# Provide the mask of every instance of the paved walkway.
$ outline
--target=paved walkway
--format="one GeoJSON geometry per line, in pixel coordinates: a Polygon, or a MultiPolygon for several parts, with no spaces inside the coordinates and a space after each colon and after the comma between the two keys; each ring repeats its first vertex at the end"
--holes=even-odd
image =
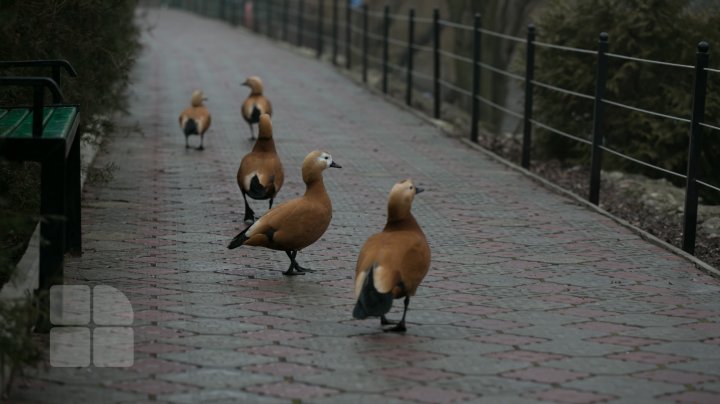
{"type": "MultiPolygon", "coordinates": [[[[135,363],[131,368],[49,368],[17,383],[12,402],[256,402],[377,403],[470,401],[494,403],[553,402],[589,403],[601,401],[635,403],[675,400],[693,402],[720,402],[720,282],[699,272],[685,260],[647,242],[612,221],[542,187],[440,133],[437,129],[360,88],[329,66],[222,23],[168,10],[149,13],[157,27],[144,37],[145,50],[136,68],[128,127],[138,122],[141,131],[131,130],[112,139],[95,164],[117,164],[114,179],[108,184],[87,187],[84,203],[85,255],[68,261],[68,283],[115,286],[126,294],[134,305],[135,363]],[[288,173],[278,203],[302,193],[299,166],[306,153],[318,147],[329,151],[344,168],[326,173],[326,182],[334,207],[334,219],[322,240],[299,254],[299,262],[319,271],[302,277],[283,277],[288,262],[284,253],[248,248],[229,251],[224,246],[242,227],[243,203],[234,178],[241,156],[249,150],[248,131],[237,110],[248,91],[239,84],[250,74],[262,75],[276,112],[274,122],[277,146],[288,173]],[[384,225],[387,193],[394,182],[410,176],[429,191],[417,197],[414,212],[429,238],[433,254],[431,271],[410,305],[407,335],[383,335],[377,320],[359,321],[351,319],[353,267],[361,242],[384,225]],[[176,118],[194,88],[205,90],[214,119],[203,152],[186,149],[176,118]]],[[[394,318],[402,305],[395,304],[394,318]]]]}

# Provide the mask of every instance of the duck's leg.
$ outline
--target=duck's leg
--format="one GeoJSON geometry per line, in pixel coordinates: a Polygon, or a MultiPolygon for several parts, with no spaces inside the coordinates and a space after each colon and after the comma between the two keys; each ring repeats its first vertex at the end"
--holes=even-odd
{"type": "Polygon", "coordinates": [[[251,137],[248,139],[251,141],[255,140],[255,137],[253,128],[252,123],[249,123],[250,133],[251,131],[251,137]]]}
{"type": "Polygon", "coordinates": [[[304,275],[304,272],[300,271],[297,270],[297,264],[294,259],[297,253],[297,251],[285,250],[286,254],[287,254],[291,261],[290,265],[287,271],[283,272],[282,271],[283,275],[289,276],[300,275],[304,275]]]}
{"type": "Polygon", "coordinates": [[[245,209],[244,220],[245,223],[253,223],[255,219],[254,216],[254,211],[251,209],[247,200],[245,192],[243,191],[242,193],[245,205],[245,209]]]}
{"type": "Polygon", "coordinates": [[[307,268],[301,267],[297,262],[295,259],[296,255],[297,255],[297,251],[294,251],[292,256],[291,259],[293,261],[295,270],[296,271],[300,273],[310,273],[315,272],[314,270],[307,268]]]}
{"type": "Polygon", "coordinates": [[[269,206],[268,210],[272,209],[272,205],[273,205],[274,198],[270,198],[269,202],[269,206]]]}
{"type": "MultiPolygon", "coordinates": [[[[404,309],[403,313],[402,318],[397,324],[396,326],[388,329],[385,329],[382,331],[387,332],[404,332],[406,331],[405,320],[407,310],[409,303],[409,296],[406,296],[404,300],[404,309]]],[[[382,322],[382,317],[381,320],[382,322]]]]}
{"type": "Polygon", "coordinates": [[[200,144],[197,148],[197,150],[204,150],[203,142],[204,136],[203,134],[200,134],[200,138],[201,140],[200,144]]]}
{"type": "Polygon", "coordinates": [[[381,325],[391,325],[396,324],[399,322],[389,320],[384,316],[386,315],[382,315],[380,319],[381,321],[381,325]]]}
{"type": "Polygon", "coordinates": [[[186,134],[185,139],[185,145],[186,149],[190,147],[188,141],[188,137],[186,134]]]}

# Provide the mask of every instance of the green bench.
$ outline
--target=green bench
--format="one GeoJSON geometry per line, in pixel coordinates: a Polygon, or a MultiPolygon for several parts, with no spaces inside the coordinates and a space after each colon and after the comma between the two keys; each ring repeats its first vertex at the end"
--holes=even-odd
{"type": "Polygon", "coordinates": [[[41,314],[38,320],[38,329],[45,332],[48,328],[49,299],[48,293],[51,286],[63,284],[64,256],[66,252],[76,255],[81,255],[81,227],[80,150],[77,132],[79,121],[79,109],[77,105],[64,104],[62,92],[59,87],[61,68],[75,78],[77,73],[68,62],[63,60],[45,60],[41,61],[0,61],[0,70],[8,68],[52,68],[52,77],[0,76],[0,89],[7,86],[32,88],[32,104],[25,106],[0,106],[0,158],[21,161],[38,161],[41,165],[41,208],[39,274],[39,293],[41,314]],[[52,93],[52,103],[45,103],[46,89],[52,93]]]}

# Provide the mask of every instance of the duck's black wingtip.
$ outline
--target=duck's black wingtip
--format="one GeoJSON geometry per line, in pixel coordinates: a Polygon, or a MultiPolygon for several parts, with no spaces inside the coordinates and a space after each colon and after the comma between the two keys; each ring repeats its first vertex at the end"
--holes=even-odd
{"type": "Polygon", "coordinates": [[[228,245],[227,248],[229,249],[233,249],[243,245],[244,242],[249,239],[246,235],[246,231],[250,228],[248,227],[236,236],[231,241],[228,245]]]}
{"type": "Polygon", "coordinates": [[[374,265],[368,272],[365,279],[357,302],[353,311],[353,317],[357,319],[364,319],[370,316],[381,316],[389,312],[392,305],[393,297],[392,292],[381,293],[375,288],[374,281],[374,271],[377,265],[374,265]]]}

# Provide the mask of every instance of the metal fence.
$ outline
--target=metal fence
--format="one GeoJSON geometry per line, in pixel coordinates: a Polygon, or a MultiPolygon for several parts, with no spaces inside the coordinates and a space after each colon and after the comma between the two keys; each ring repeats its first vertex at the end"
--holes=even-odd
{"type": "Polygon", "coordinates": [[[378,11],[369,9],[367,5],[353,6],[353,0],[261,0],[169,0],[170,5],[251,29],[258,33],[299,46],[313,49],[319,59],[328,51],[333,64],[352,70],[359,59],[361,80],[367,82],[371,62],[382,75],[381,90],[388,94],[388,77],[392,74],[405,76],[404,100],[407,105],[412,106],[416,79],[429,82],[432,89],[432,117],[440,119],[444,92],[453,92],[471,99],[469,114],[471,118],[468,137],[474,142],[478,141],[481,103],[523,122],[522,145],[520,163],[523,168],[530,168],[533,130],[540,128],[556,135],[587,145],[591,150],[588,200],[596,206],[599,202],[603,154],[607,153],[641,166],[685,181],[685,192],[682,248],[693,255],[695,247],[699,189],[720,193],[720,187],[697,178],[701,139],[704,129],[719,133],[720,127],[705,122],[705,103],[709,74],[720,74],[720,70],[708,68],[709,47],[706,42],[698,43],[695,66],[645,59],[608,52],[608,33],[600,33],[597,49],[581,49],[537,41],[534,25],[528,25],[526,37],[517,37],[482,28],[480,16],[475,14],[473,26],[442,19],[436,8],[431,16],[417,16],[412,8],[407,15],[392,14],[389,5],[378,11]],[[604,145],[603,125],[606,105],[687,124],[690,138],[686,173],[675,172],[625,154],[604,145]],[[684,69],[694,73],[693,100],[689,119],[644,109],[609,100],[604,96],[610,58],[684,69]],[[590,55],[597,65],[594,94],[585,94],[535,80],[535,51],[539,48],[590,55]],[[536,88],[581,98],[593,103],[592,133],[589,139],[557,129],[533,118],[533,98],[536,88]],[[524,110],[520,113],[481,96],[479,92],[481,71],[490,71],[521,83],[524,88],[524,110]],[[525,46],[525,72],[520,74],[484,63],[481,58],[482,36],[489,36],[498,40],[514,41],[525,46]],[[473,33],[472,57],[457,54],[441,48],[441,33],[449,28],[473,33]],[[441,58],[447,58],[472,66],[472,84],[469,89],[443,78],[441,58]],[[432,46],[423,46],[415,41],[415,24],[430,24],[432,28],[432,46]],[[419,51],[432,55],[432,68],[419,71],[414,62],[419,51]],[[407,23],[407,33],[403,41],[390,36],[390,25],[397,22],[407,23]],[[404,49],[405,59],[399,64],[390,61],[389,52],[390,48],[404,49]],[[370,17],[382,21],[382,33],[368,31],[370,17]]]}

